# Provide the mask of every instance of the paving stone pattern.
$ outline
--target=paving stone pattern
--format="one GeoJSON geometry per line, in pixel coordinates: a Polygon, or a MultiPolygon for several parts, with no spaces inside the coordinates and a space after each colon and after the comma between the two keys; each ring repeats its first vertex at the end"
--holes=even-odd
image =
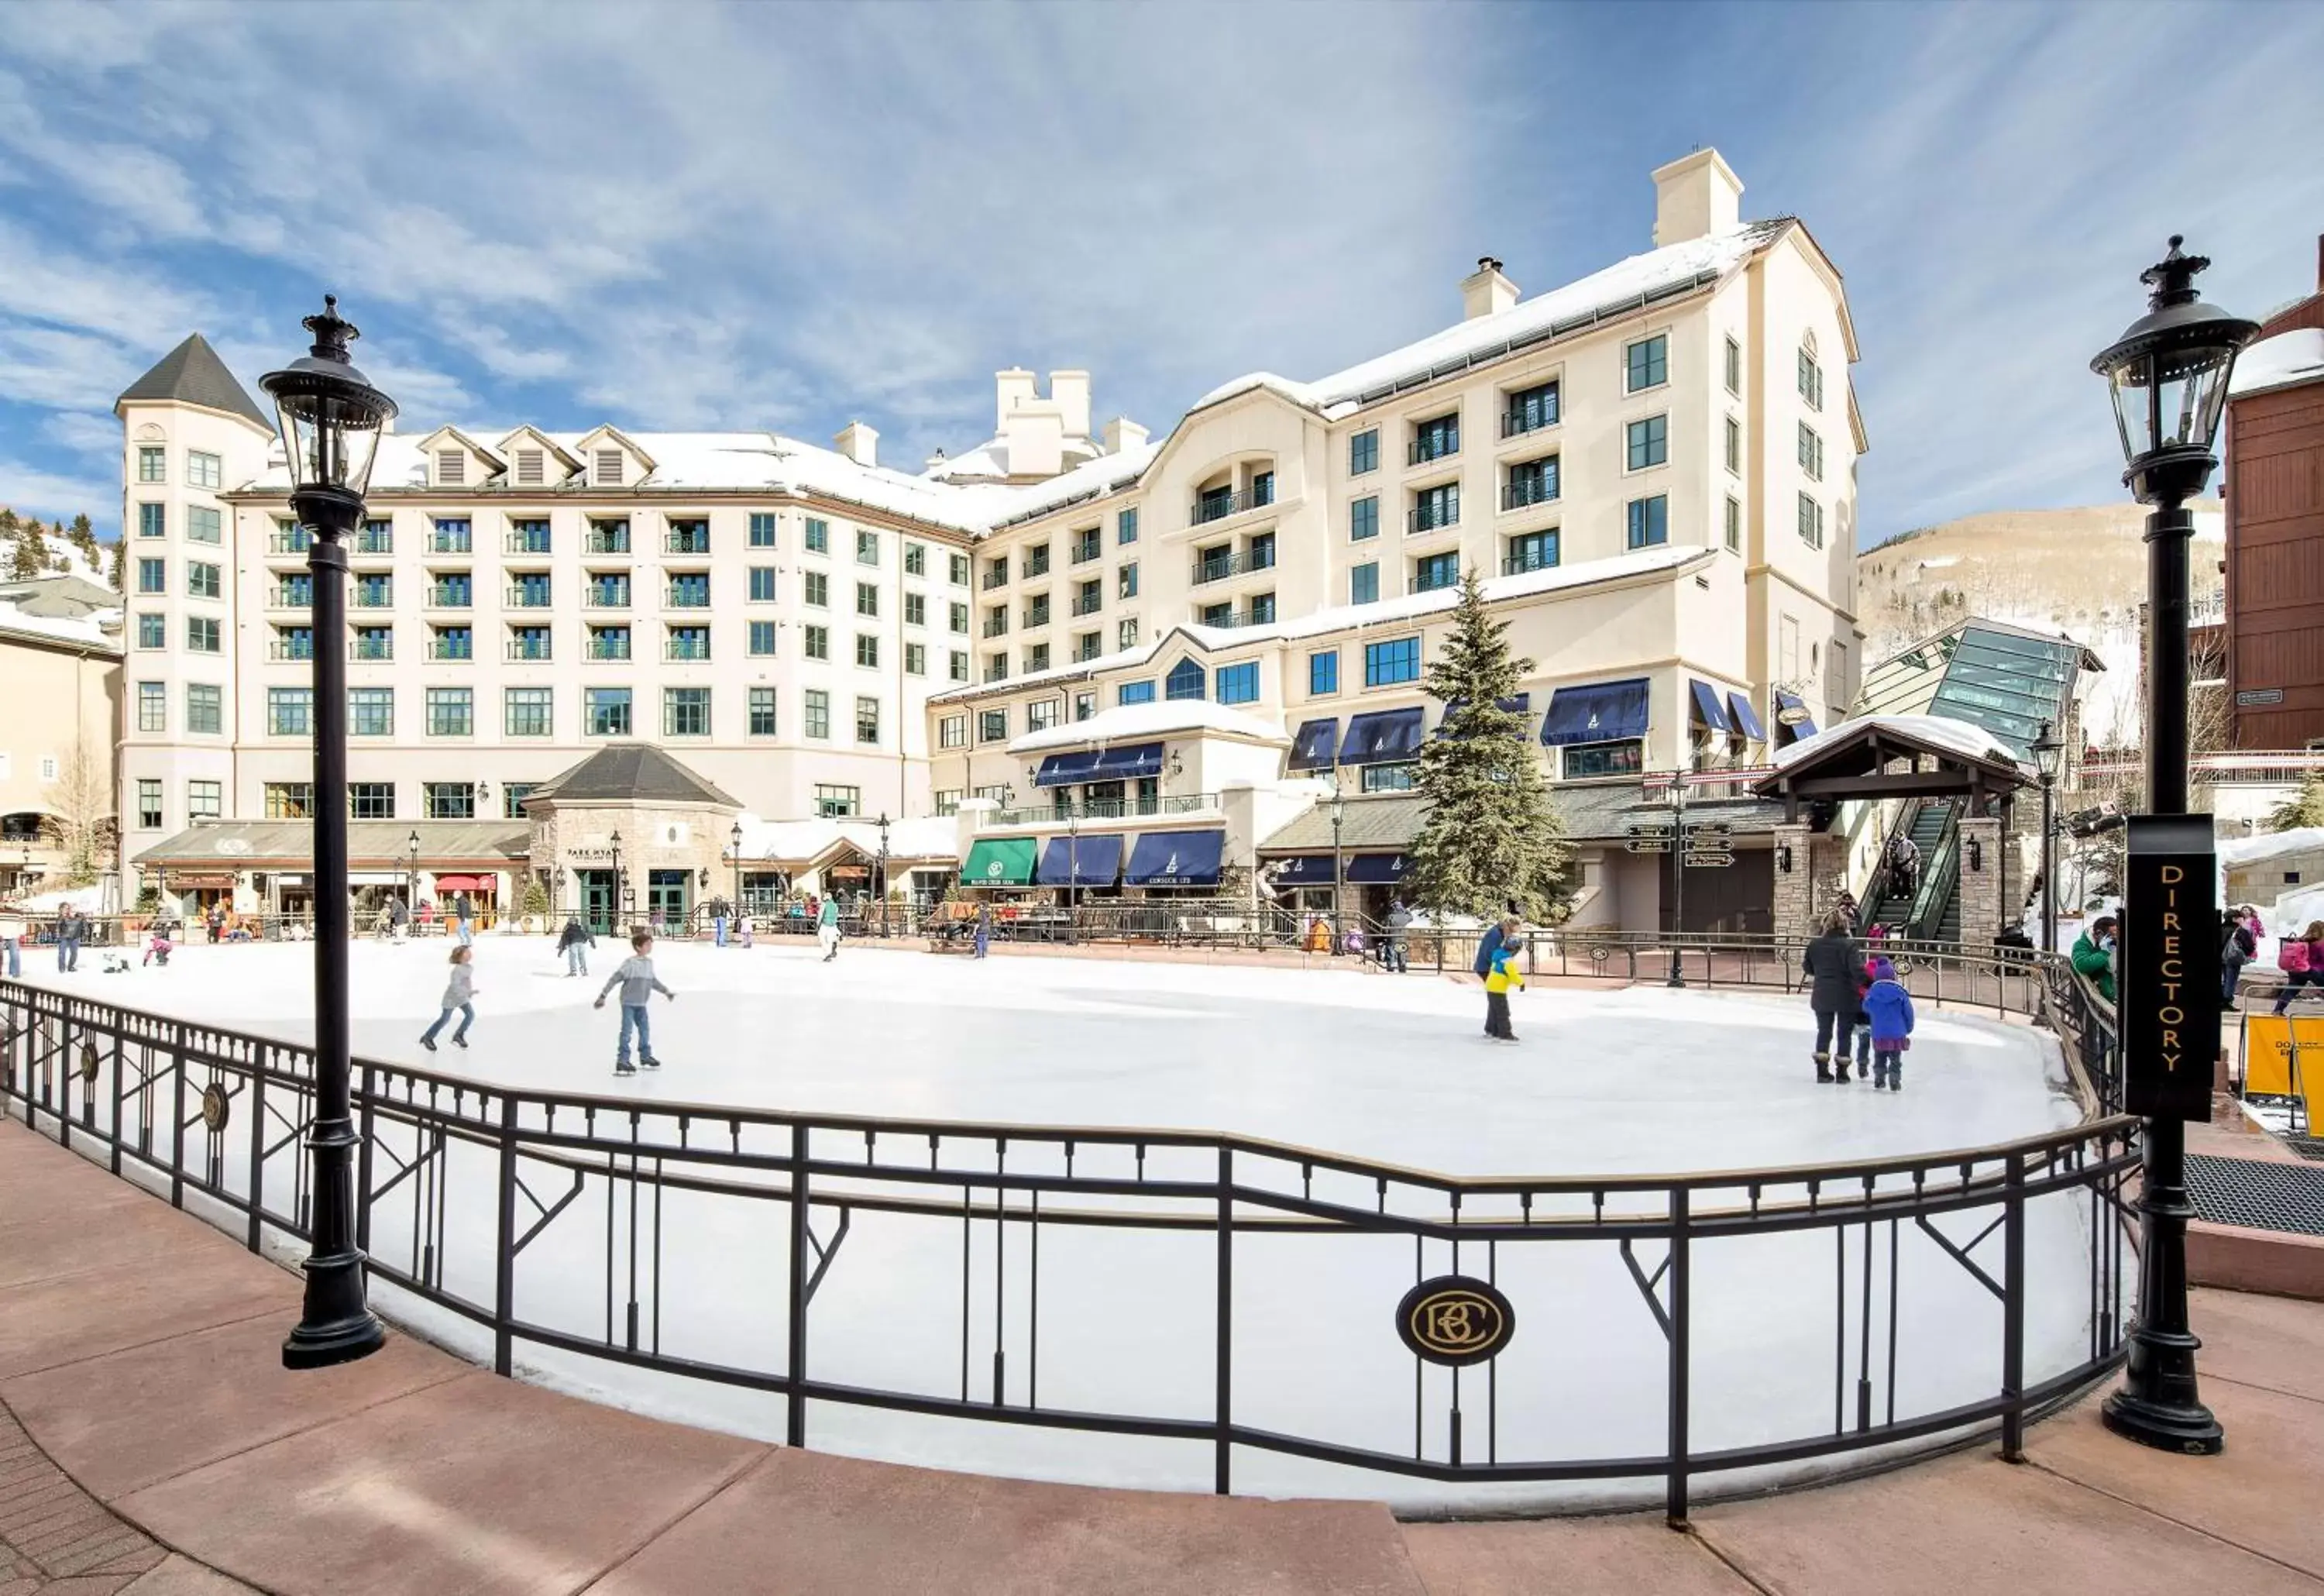
{"type": "Polygon", "coordinates": [[[112,1596],[115,1592],[134,1592],[138,1596],[196,1596],[199,1593],[248,1591],[247,1587],[174,1555],[85,1493],[37,1447],[5,1404],[0,1404],[0,1596],[112,1596]]]}

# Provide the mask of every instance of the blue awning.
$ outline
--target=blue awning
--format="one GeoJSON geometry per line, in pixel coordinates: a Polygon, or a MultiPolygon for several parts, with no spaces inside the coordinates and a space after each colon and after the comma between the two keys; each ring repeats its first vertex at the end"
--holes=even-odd
{"type": "Polygon", "coordinates": [[[1152,778],[1161,775],[1164,764],[1164,745],[1159,743],[1106,748],[1098,754],[1095,766],[1086,780],[1111,780],[1152,778]]]}
{"type": "Polygon", "coordinates": [[[1287,768],[1293,770],[1327,769],[1335,764],[1338,748],[1339,722],[1335,717],[1305,721],[1298,728],[1287,768]]]}
{"type": "Polygon", "coordinates": [[[1374,712],[1353,716],[1340,749],[1339,762],[1343,765],[1362,765],[1408,760],[1416,756],[1423,737],[1424,708],[1416,706],[1409,708],[1374,712]]]}
{"type": "Polygon", "coordinates": [[[1620,740],[1645,736],[1648,724],[1649,685],[1646,678],[1615,682],[1557,688],[1543,721],[1541,742],[1552,746],[1620,740]]]}
{"type": "Polygon", "coordinates": [[[1777,687],[1774,691],[1777,725],[1776,743],[1779,746],[1816,735],[1818,729],[1805,703],[1797,694],[1777,687]]]}
{"type": "Polygon", "coordinates": [[[1731,730],[1729,718],[1716,689],[1700,679],[1692,679],[1689,684],[1695,719],[1717,733],[1726,733],[1731,730]]]}
{"type": "Polygon", "coordinates": [[[1739,692],[1729,692],[1728,698],[1734,730],[1748,740],[1765,741],[1766,733],[1748,696],[1739,692]]]}
{"type": "Polygon", "coordinates": [[[1300,855],[1270,863],[1268,878],[1278,887],[1330,886],[1333,879],[1333,861],[1331,855],[1300,855]]]}
{"type": "MultiPolygon", "coordinates": [[[[1530,694],[1522,692],[1513,697],[1497,700],[1497,707],[1507,713],[1523,715],[1530,713],[1530,694]]],[[[1446,728],[1467,701],[1462,698],[1454,698],[1446,701],[1443,715],[1434,734],[1437,736],[1448,735],[1446,728]]]]}
{"type": "Polygon", "coordinates": [[[1044,788],[1083,783],[1093,779],[1091,773],[1100,761],[1100,755],[1095,750],[1054,754],[1044,759],[1036,776],[1035,786],[1044,788]]]}
{"type": "Polygon", "coordinates": [[[1400,881],[1406,872],[1406,858],[1403,853],[1387,854],[1357,854],[1349,860],[1348,880],[1351,884],[1391,884],[1400,881]]]}
{"type": "Polygon", "coordinates": [[[1139,837],[1131,853],[1126,881],[1129,885],[1158,887],[1215,884],[1219,878],[1226,837],[1222,830],[1148,833],[1139,837]]]}
{"type": "Polygon", "coordinates": [[[1086,887],[1111,886],[1119,876],[1124,837],[1118,833],[1077,836],[1054,836],[1048,839],[1034,881],[1038,885],[1086,887]],[[1073,863],[1068,869],[1069,850],[1073,863]]]}

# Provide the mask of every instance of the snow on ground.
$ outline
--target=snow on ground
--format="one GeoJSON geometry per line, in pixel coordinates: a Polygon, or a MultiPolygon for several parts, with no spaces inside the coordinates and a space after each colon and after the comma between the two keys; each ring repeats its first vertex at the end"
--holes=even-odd
{"type": "MultiPolygon", "coordinates": [[[[2074,1108],[2049,1084],[2055,1059],[2036,1032],[1970,1015],[1923,1013],[1904,1094],[1813,1083],[1805,1005],[1778,994],[1535,989],[1515,997],[1517,1047],[1481,1039],[1481,994],[1438,976],[999,955],[985,963],[852,946],[827,966],[799,945],[664,947],[656,963],[678,999],[653,1009],[659,1075],[613,1076],[613,1012],[587,1006],[617,961],[601,942],[591,981],[567,978],[545,938],[479,941],[475,1047],[427,1057],[416,1045],[444,979],[442,942],[355,947],[354,1038],[359,1055],[503,1083],[659,1100],[929,1117],[1228,1130],[1409,1166],[1473,1174],[1642,1173],[1831,1160],[1988,1143],[2072,1121],[2074,1108]]],[[[809,1314],[808,1369],[815,1379],[984,1402],[1000,1375],[1007,1401],[1063,1407],[1207,1421],[1213,1411],[1215,1238],[1207,1222],[1180,1232],[1073,1226],[1043,1205],[1037,1320],[1025,1223],[997,1250],[991,1220],[857,1210],[809,1314]]],[[[1877,1240],[1848,1231],[1840,1283],[1826,1230],[1698,1240],[1692,1255],[1692,1444],[1704,1450],[1818,1435],[1832,1424],[1836,1303],[1852,1390],[1861,1357],[1886,1412],[1890,1248],[1896,1248],[1895,1412],[1904,1418],[1990,1396],[1999,1382],[1999,1304],[1908,1223],[1877,1240]]],[[[622,1340],[635,1299],[641,1346],[771,1375],[787,1367],[788,1209],[780,1203],[675,1190],[631,1206],[632,1186],[595,1177],[518,1259],[518,1316],[579,1338],[622,1340]]],[[[1416,1276],[1454,1267],[1447,1243],[1337,1229],[1319,1234],[1239,1233],[1234,1243],[1233,1392],[1238,1423],[1408,1455],[1415,1444],[1415,1363],[1394,1339],[1393,1305],[1416,1276]]],[[[1515,1304],[1517,1331],[1490,1384],[1475,1370],[1462,1392],[1471,1458],[1490,1422],[1501,1460],[1654,1455],[1665,1435],[1666,1346],[1610,1240],[1468,1244],[1459,1267],[1492,1274],[1515,1304]]],[[[994,1424],[814,1401],[808,1444],[856,1455],[1035,1478],[1196,1490],[1211,1485],[1210,1445],[994,1424]]],[[[311,948],[291,946],[189,946],[167,968],[65,978],[77,993],[304,1041],[311,948]]],[[[373,1207],[372,1251],[480,1305],[493,1300],[494,1158],[455,1143],[445,1164],[373,1207]],[[446,1216],[431,1256],[416,1244],[415,1213],[432,1198],[446,1216]]],[[[1657,1481],[1516,1486],[1411,1480],[1238,1447],[1234,1487],[1250,1494],[1352,1496],[1435,1509],[1654,1500],[1657,1481]]],[[[519,1373],[596,1399],[742,1434],[781,1437],[781,1398],[519,1342],[519,1373]]],[[[2088,1355],[2089,1203],[2075,1194],[2028,1208],[2029,1379],[2061,1372],[2088,1355]]],[[[474,1357],[490,1358],[488,1331],[381,1283],[382,1309],[474,1357]]],[[[1420,1445],[1444,1457],[1452,1382],[1438,1370],[1423,1379],[1420,1445]]],[[[1156,1149],[1149,1178],[1209,1179],[1214,1158],[1156,1149]]],[[[1315,1195],[1368,1207],[1371,1180],[1323,1171],[1315,1195]]],[[[1297,1193],[1296,1167],[1255,1171],[1241,1159],[1238,1182],[1297,1193]]],[[[828,1241],[844,1184],[825,1177],[810,1222],[828,1241]]],[[[1126,1149],[1083,1149],[1084,1172],[1131,1174],[1126,1149]]],[[[553,1204],[565,1176],[524,1161],[528,1193],[553,1204]]],[[[1045,1169],[1056,1149],[1019,1140],[1008,1167],[1045,1169]]],[[[1971,1212],[1936,1222],[1964,1245],[1992,1215],[1971,1212]]],[[[859,1158],[861,1139],[830,1132],[817,1157],[859,1158]]],[[[35,949],[25,976],[53,985],[53,961],[35,949]]],[[[1056,1207],[1120,1206],[1136,1200],[1078,1195],[1056,1207]]],[[[288,1179],[295,1147],[269,1162],[270,1184],[288,1179]]],[[[1664,1248],[1638,1242],[1637,1266],[1652,1276],[1664,1248]]],[[[948,1142],[946,1168],[976,1167],[948,1142]]]]}

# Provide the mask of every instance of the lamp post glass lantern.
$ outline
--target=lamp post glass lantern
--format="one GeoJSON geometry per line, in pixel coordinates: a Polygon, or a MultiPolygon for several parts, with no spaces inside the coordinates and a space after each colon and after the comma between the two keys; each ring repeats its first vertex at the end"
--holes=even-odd
{"type": "Polygon", "coordinates": [[[290,509],[309,539],[310,602],[314,632],[331,645],[316,650],[312,664],[314,759],[315,1067],[313,1117],[307,1142],[311,1167],[311,1231],[300,1320],[282,1346],[286,1368],[316,1368],[364,1358],[383,1344],[383,1330],[366,1305],[363,1255],[356,1244],[353,1153],[358,1139],[351,1116],[349,1009],[349,914],[346,655],[346,537],[360,524],[379,438],[398,408],[352,364],[347,347],[358,330],[337,315],[335,297],[326,296],[324,311],[302,323],[315,339],[306,355],[262,379],[261,387],[273,400],[291,483],[290,509]]]}
{"type": "MultiPolygon", "coordinates": [[[[2148,310],[2089,364],[2108,383],[2126,461],[2125,482],[2137,501],[2151,507],[2144,535],[2148,551],[2145,782],[2149,813],[2162,816],[2187,813],[2189,552],[2194,526],[2185,502],[2201,493],[2217,464],[2212,451],[2236,355],[2257,332],[2256,325],[2201,302],[2192,281],[2210,262],[2183,254],[2174,235],[2164,258],[2141,275],[2151,291],[2148,310]]],[[[2223,1447],[2222,1427],[2200,1398],[2195,1360],[2199,1341],[2189,1330],[2185,1232],[2193,1211],[2185,1185],[2183,1124],[2173,1117],[2147,1118],[2143,1127],[2138,1306],[2129,1335],[2125,1380],[2101,1409],[2107,1428],[2143,1444],[2172,1451],[2213,1454],[2223,1447]]]]}

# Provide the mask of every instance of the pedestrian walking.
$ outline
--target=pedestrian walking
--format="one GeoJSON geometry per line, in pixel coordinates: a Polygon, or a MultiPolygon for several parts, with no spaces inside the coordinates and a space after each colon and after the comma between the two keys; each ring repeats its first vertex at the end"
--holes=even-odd
{"type": "Polygon", "coordinates": [[[391,899],[388,909],[390,933],[393,939],[401,944],[406,937],[410,914],[408,907],[401,898],[391,899]]]}
{"type": "Polygon", "coordinates": [[[1406,973],[1408,969],[1408,951],[1406,936],[1414,917],[1410,908],[1399,898],[1393,898],[1385,923],[1385,934],[1381,941],[1379,954],[1382,969],[1395,973],[1406,973]]]}
{"type": "Polygon", "coordinates": [[[2243,968],[2255,956],[2259,923],[2255,909],[2247,906],[2231,910],[2227,919],[2222,946],[2222,1002],[2230,1009],[2234,1007],[2243,968]]]}
{"type": "Polygon", "coordinates": [[[77,906],[68,903],[60,912],[55,925],[59,973],[77,973],[78,955],[87,933],[87,920],[77,906]]]}
{"type": "Polygon", "coordinates": [[[728,906],[723,897],[714,899],[708,908],[714,928],[714,946],[721,949],[727,946],[728,923],[730,917],[728,906]]]}
{"type": "MultiPolygon", "coordinates": [[[[2115,916],[2102,916],[2091,923],[2072,946],[2069,960],[2074,971],[2094,983],[2103,999],[2111,1004],[2116,999],[2116,987],[2113,963],[2117,922],[2115,916]]],[[[2300,969],[2307,969],[2307,948],[2303,943],[2300,949],[2300,969]]],[[[2282,1002],[2288,1001],[2292,988],[2288,983],[2276,1012],[2282,1012],[2282,1002]]],[[[2280,968],[2292,969],[2279,958],[2280,968]]]]}
{"type": "Polygon", "coordinates": [[[981,960],[988,957],[992,930],[992,911],[990,900],[979,902],[973,934],[974,957],[981,960]]]}
{"type": "Polygon", "coordinates": [[[1883,1087],[1901,1093],[1903,1054],[1908,1048],[1915,1020],[1911,997],[1888,958],[1876,956],[1872,962],[1873,979],[1865,995],[1865,1032],[1871,1039],[1873,1064],[1872,1083],[1877,1090],[1883,1087]]]}
{"type": "Polygon", "coordinates": [[[1487,983],[1488,1000],[1485,1035],[1499,1039],[1507,1025],[1507,988],[1502,989],[1498,1010],[1489,980],[1495,968],[1498,955],[1516,943],[1523,923],[1518,916],[1512,913],[1488,929],[1480,940],[1477,954],[1472,964],[1472,973],[1487,983]]]}
{"type": "Polygon", "coordinates": [[[586,950],[595,946],[594,935],[583,923],[576,913],[570,914],[559,936],[556,948],[566,959],[567,978],[588,975],[586,950]]]}
{"type": "Polygon", "coordinates": [[[593,1006],[602,1010],[608,996],[618,987],[621,992],[621,1021],[615,1070],[616,1075],[632,1075],[637,1072],[630,1061],[631,1038],[635,1032],[639,1064],[649,1069],[659,1069],[661,1062],[653,1056],[650,1038],[648,1002],[656,991],[672,1001],[677,994],[658,980],[651,959],[653,937],[641,930],[632,936],[632,955],[614,972],[593,1006]]]}
{"type": "Polygon", "coordinates": [[[1857,979],[1863,962],[1844,909],[1837,906],[1826,914],[1820,934],[1803,951],[1802,970],[1811,980],[1811,1001],[1816,1022],[1813,1058],[1819,1083],[1848,1082],[1850,1034],[1857,1014],[1857,979]],[[1833,1069],[1835,1029],[1838,1042],[1836,1075],[1833,1069]]]}
{"type": "Polygon", "coordinates": [[[1524,986],[1519,963],[1520,946],[1506,936],[1494,952],[1485,981],[1488,1006],[1487,1036],[1504,1042],[1517,1042],[1511,1022],[1508,993],[1524,986]]]}
{"type": "Polygon", "coordinates": [[[840,943],[840,920],[838,901],[835,896],[826,896],[822,901],[816,922],[817,943],[824,950],[823,962],[831,962],[835,956],[840,943]]]}
{"type": "Polygon", "coordinates": [[[457,938],[462,946],[473,946],[475,909],[470,898],[464,892],[456,899],[454,911],[457,938]]]}
{"type": "MultiPolygon", "coordinates": [[[[2324,987],[2324,921],[2311,921],[2299,936],[2283,937],[2279,949],[2278,966],[2286,974],[2272,1010],[2276,1015],[2284,1014],[2301,986],[2324,987]]],[[[2079,944],[2076,963],[2080,968],[2079,944]]]]}
{"type": "Polygon", "coordinates": [[[9,979],[21,979],[21,947],[27,930],[23,919],[11,918],[0,920],[0,946],[5,946],[6,964],[5,972],[9,979]]]}
{"type": "Polygon", "coordinates": [[[1859,933],[1861,929],[1863,918],[1860,907],[1851,893],[1842,891],[1837,900],[1837,909],[1843,916],[1847,931],[1852,936],[1859,933]]]}
{"type": "Polygon", "coordinates": [[[421,1035],[421,1046],[431,1053],[437,1051],[435,1039],[456,1010],[461,1015],[461,1021],[450,1039],[456,1047],[466,1047],[466,1036],[474,1019],[473,995],[472,946],[463,942],[452,949],[447,983],[440,1000],[440,1012],[437,1020],[421,1035]]]}

